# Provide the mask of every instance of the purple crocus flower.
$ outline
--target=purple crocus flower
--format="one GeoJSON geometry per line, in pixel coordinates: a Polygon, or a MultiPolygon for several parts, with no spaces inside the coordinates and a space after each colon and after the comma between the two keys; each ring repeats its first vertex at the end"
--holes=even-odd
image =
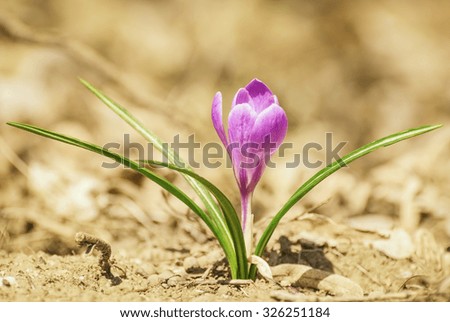
{"type": "Polygon", "coordinates": [[[242,212],[241,224],[244,234],[251,224],[251,198],[256,185],[260,179],[270,157],[278,148],[284,139],[287,131],[287,118],[283,109],[279,106],[277,98],[263,82],[254,78],[245,88],[239,89],[234,98],[228,120],[228,138],[225,132],[222,116],[222,96],[220,92],[215,95],[212,106],[212,118],[213,124],[222,142],[226,148],[231,158],[235,177],[240,188],[242,212]]]}

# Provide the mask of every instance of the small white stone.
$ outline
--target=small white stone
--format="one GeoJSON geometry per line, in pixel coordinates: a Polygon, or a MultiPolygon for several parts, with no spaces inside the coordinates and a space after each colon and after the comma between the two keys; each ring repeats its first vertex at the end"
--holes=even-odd
{"type": "Polygon", "coordinates": [[[383,235],[390,231],[394,226],[394,220],[390,217],[386,215],[380,214],[365,214],[349,218],[347,222],[349,226],[357,230],[368,232],[374,232],[383,235]]]}
{"type": "Polygon", "coordinates": [[[391,232],[389,239],[383,240],[378,240],[373,242],[372,244],[374,248],[382,252],[389,257],[399,260],[408,258],[412,256],[415,250],[415,248],[411,237],[405,230],[401,229],[396,229],[391,232]]]}
{"type": "Polygon", "coordinates": [[[10,276],[6,276],[4,277],[0,277],[0,287],[9,287],[17,285],[16,279],[14,277],[10,276]]]}

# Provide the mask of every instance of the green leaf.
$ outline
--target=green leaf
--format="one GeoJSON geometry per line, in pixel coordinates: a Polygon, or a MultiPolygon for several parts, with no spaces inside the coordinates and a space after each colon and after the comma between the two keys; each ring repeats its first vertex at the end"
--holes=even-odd
{"type": "MultiPolygon", "coordinates": [[[[169,148],[167,144],[163,144],[162,140],[144,126],[145,125],[135,117],[126,109],[107,96],[88,82],[80,78],[80,82],[103,102],[108,107],[132,127],[149,142],[153,144],[167,159],[170,163],[181,167],[182,164],[186,164],[174,150],[169,148]]],[[[186,180],[201,199],[205,206],[208,213],[217,226],[221,228],[229,241],[230,244],[232,239],[229,229],[226,224],[225,220],[217,204],[212,197],[208,190],[197,181],[191,177],[185,175],[186,180]]],[[[188,165],[187,169],[192,170],[188,165]]]]}
{"type": "Polygon", "coordinates": [[[82,141],[78,139],[30,125],[13,122],[8,122],[7,124],[14,127],[51,139],[75,146],[110,158],[142,174],[166,190],[185,204],[204,221],[216,237],[222,247],[229,262],[233,278],[239,278],[237,260],[233,243],[226,235],[222,227],[218,227],[211,219],[196,203],[177,187],[164,178],[145,168],[121,155],[114,153],[94,144],[82,141]]]}
{"type": "MultiPolygon", "coordinates": [[[[319,171],[303,184],[290,198],[274,217],[264,231],[255,249],[255,255],[260,257],[278,224],[284,215],[300,200],[311,190],[318,184],[333,173],[357,159],[374,151],[382,147],[386,147],[396,143],[425,133],[437,129],[443,125],[431,125],[411,129],[385,137],[363,146],[353,151],[319,171]]],[[[256,272],[256,268],[253,264],[250,271],[250,278],[255,278],[256,272]]]]}
{"type": "Polygon", "coordinates": [[[239,218],[231,202],[215,185],[205,178],[185,168],[181,168],[174,165],[152,160],[139,160],[139,162],[144,162],[153,166],[162,166],[187,175],[195,179],[207,188],[216,199],[221,207],[228,225],[230,229],[233,240],[238,262],[240,278],[247,278],[248,269],[247,260],[247,256],[245,250],[245,243],[239,218]]]}
{"type": "MultiPolygon", "coordinates": [[[[151,131],[146,128],[142,122],[141,122],[126,109],[114,101],[87,81],[80,79],[81,83],[102,101],[107,106],[121,118],[126,122],[148,141],[154,145],[167,159],[172,164],[178,165],[186,164],[174,150],[169,148],[167,144],[163,144],[162,140],[151,131]]],[[[230,232],[231,228],[227,226],[227,223],[218,206],[207,189],[197,181],[191,177],[185,174],[185,178],[200,198],[205,206],[210,217],[217,227],[223,232],[228,244],[233,244],[233,239],[230,232]]],[[[187,169],[192,170],[189,166],[185,166],[187,169]]]]}

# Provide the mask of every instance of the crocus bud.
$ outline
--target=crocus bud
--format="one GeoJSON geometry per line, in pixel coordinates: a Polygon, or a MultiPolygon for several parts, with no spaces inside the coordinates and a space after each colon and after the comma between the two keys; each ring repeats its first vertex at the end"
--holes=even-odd
{"type": "Polygon", "coordinates": [[[214,127],[231,158],[234,174],[240,190],[241,198],[241,223],[243,231],[247,231],[248,219],[251,214],[251,200],[252,194],[265,169],[267,162],[272,154],[278,149],[285,137],[287,130],[287,117],[283,109],[279,106],[277,98],[264,83],[257,79],[253,79],[245,88],[239,89],[234,98],[228,118],[228,138],[225,132],[222,116],[222,96],[220,92],[215,95],[212,105],[212,119],[214,127]]]}

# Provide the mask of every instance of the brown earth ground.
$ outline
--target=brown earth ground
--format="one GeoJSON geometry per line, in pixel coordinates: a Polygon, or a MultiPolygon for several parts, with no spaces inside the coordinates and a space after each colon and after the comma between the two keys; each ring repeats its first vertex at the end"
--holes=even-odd
{"type": "MultiPolygon", "coordinates": [[[[448,39],[450,5],[448,1],[387,1],[367,2],[345,1],[201,1],[60,1],[5,0],[0,3],[0,301],[450,301],[450,120],[450,72],[448,65],[450,46],[448,39]],[[150,129],[169,142],[177,133],[184,139],[194,132],[198,142],[219,142],[209,120],[211,99],[217,90],[223,91],[226,111],[236,90],[255,76],[266,82],[276,93],[290,120],[287,140],[300,150],[306,142],[324,143],[326,132],[333,132],[333,142],[347,141],[346,152],[379,137],[423,124],[445,124],[438,130],[377,152],[341,170],[319,185],[282,220],[263,256],[275,272],[273,282],[259,277],[256,282],[236,283],[231,281],[221,248],[197,217],[151,182],[123,168],[103,169],[100,157],[7,127],[5,121],[22,121],[99,143],[123,142],[123,133],[131,133],[131,142],[145,142],[76,82],[81,75],[138,115],[150,129]],[[111,276],[99,266],[100,246],[89,253],[75,242],[76,232],[84,232],[106,241],[112,247],[111,276]]],[[[304,180],[318,170],[300,166],[294,169],[279,166],[266,172],[254,195],[255,238],[259,237],[269,219],[304,180]]],[[[238,206],[238,195],[231,169],[212,169],[202,166],[198,171],[224,190],[238,206]]],[[[170,171],[158,169],[159,173],[187,190],[184,180],[170,171]]],[[[282,166],[296,152],[288,151],[273,160],[282,166]]],[[[325,154],[317,152],[312,160],[325,160],[325,154]]]]}

